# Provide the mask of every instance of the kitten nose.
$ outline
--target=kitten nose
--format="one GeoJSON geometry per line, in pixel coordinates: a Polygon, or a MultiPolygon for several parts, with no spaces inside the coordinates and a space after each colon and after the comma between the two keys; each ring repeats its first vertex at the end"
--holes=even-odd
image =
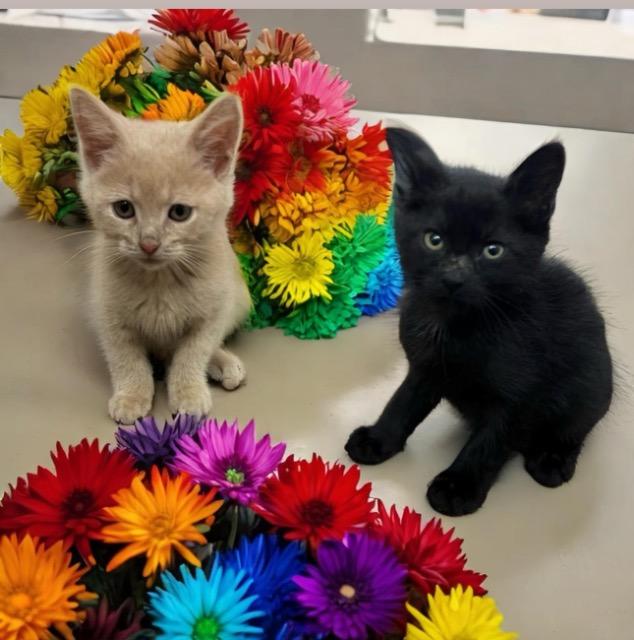
{"type": "Polygon", "coordinates": [[[149,240],[139,242],[139,245],[143,252],[148,255],[152,255],[159,249],[160,243],[155,241],[149,240]]]}
{"type": "Polygon", "coordinates": [[[461,275],[456,273],[446,274],[442,276],[441,280],[443,284],[450,293],[454,292],[461,287],[464,283],[464,279],[461,275]]]}

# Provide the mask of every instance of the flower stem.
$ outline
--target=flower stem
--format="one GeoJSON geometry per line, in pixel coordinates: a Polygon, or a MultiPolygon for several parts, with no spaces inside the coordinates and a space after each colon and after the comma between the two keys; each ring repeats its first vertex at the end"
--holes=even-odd
{"type": "Polygon", "coordinates": [[[236,504],[231,507],[231,528],[228,540],[228,548],[232,550],[235,546],[237,536],[239,520],[239,506],[236,504]]]}

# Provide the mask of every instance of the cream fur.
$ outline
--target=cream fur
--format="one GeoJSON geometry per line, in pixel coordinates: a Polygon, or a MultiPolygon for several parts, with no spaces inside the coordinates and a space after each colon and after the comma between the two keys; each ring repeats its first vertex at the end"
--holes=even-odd
{"type": "Polygon", "coordinates": [[[246,373],[239,359],[223,347],[224,339],[237,328],[249,312],[250,298],[228,237],[226,218],[233,202],[233,179],[236,156],[242,130],[242,116],[239,100],[233,96],[219,98],[192,122],[134,121],[113,112],[83,90],[71,90],[73,116],[79,139],[81,166],[80,190],[98,237],[91,270],[91,303],[99,339],[111,374],[113,391],[108,410],[113,419],[128,424],[151,411],[155,386],[148,354],[153,353],[169,361],[167,385],[170,410],[203,416],[210,412],[212,404],[207,373],[231,390],[243,382],[246,373]],[[193,207],[193,215],[185,222],[175,222],[168,217],[169,207],[177,203],[193,207]],[[135,217],[123,220],[115,215],[112,204],[125,199],[134,205],[135,217]],[[142,253],[139,242],[161,242],[152,258],[142,253]]]}

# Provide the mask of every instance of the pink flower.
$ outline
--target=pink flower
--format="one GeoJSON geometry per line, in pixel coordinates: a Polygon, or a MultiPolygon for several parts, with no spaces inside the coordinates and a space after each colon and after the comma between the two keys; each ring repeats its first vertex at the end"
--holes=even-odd
{"type": "Polygon", "coordinates": [[[309,141],[330,141],[344,133],[358,121],[348,113],[356,104],[355,98],[346,95],[350,86],[349,82],[345,81],[327,65],[318,61],[296,59],[292,65],[274,65],[270,67],[275,76],[281,80],[284,85],[294,85],[295,105],[301,114],[300,135],[309,141]]]}
{"type": "Polygon", "coordinates": [[[256,442],[254,421],[250,421],[241,433],[236,422],[228,426],[226,421],[220,424],[214,419],[204,422],[194,437],[185,435],[177,443],[177,453],[171,465],[175,470],[189,474],[195,482],[219,488],[223,496],[248,506],[257,495],[260,487],[264,481],[277,467],[285,453],[285,444],[281,443],[272,447],[268,434],[256,442]]]}

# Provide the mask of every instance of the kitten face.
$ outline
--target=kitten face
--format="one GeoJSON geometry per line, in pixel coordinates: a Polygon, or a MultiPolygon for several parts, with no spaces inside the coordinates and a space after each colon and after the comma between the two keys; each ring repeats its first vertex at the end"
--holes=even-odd
{"type": "Polygon", "coordinates": [[[546,145],[530,156],[507,180],[471,169],[445,168],[424,141],[411,132],[399,129],[388,129],[388,141],[394,157],[396,169],[395,201],[397,210],[396,229],[405,277],[421,302],[444,316],[496,307],[520,294],[530,283],[548,240],[548,229],[564,164],[563,147],[557,143],[546,145]]]}
{"type": "Polygon", "coordinates": [[[71,93],[73,115],[79,139],[82,174],[80,188],[94,226],[106,237],[114,259],[133,260],[147,269],[157,269],[176,262],[191,267],[210,233],[221,228],[233,203],[233,176],[236,156],[242,129],[242,118],[239,100],[233,96],[218,99],[192,122],[174,122],[131,120],[113,112],[87,93],[74,89],[71,93]]]}

